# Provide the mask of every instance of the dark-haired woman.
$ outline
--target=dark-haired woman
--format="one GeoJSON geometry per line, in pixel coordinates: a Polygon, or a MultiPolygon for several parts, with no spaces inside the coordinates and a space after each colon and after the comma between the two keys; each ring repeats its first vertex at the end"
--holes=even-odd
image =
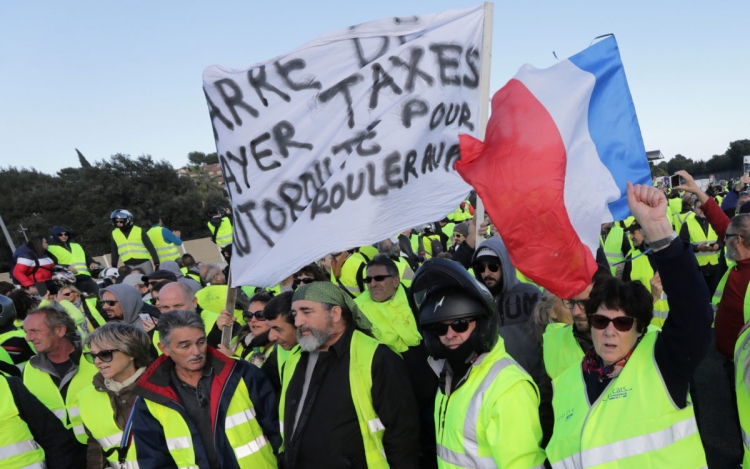
{"type": "Polygon", "coordinates": [[[31,289],[38,282],[43,282],[51,279],[54,266],[54,262],[49,256],[47,251],[48,245],[47,240],[41,235],[34,235],[28,242],[20,247],[14,255],[16,262],[13,272],[14,279],[18,281],[24,289],[31,289]]]}
{"type": "Polygon", "coordinates": [[[228,356],[235,356],[251,362],[260,368],[272,350],[274,344],[269,341],[268,337],[269,327],[266,323],[263,314],[263,309],[273,297],[266,291],[255,294],[251,299],[248,308],[242,313],[246,324],[238,328],[234,317],[223,311],[208,337],[208,344],[216,347],[228,356]],[[231,324],[236,337],[232,338],[232,348],[228,349],[220,344],[222,328],[231,324]]]}
{"type": "Polygon", "coordinates": [[[629,205],[652,249],[672,313],[667,317],[662,331],[647,331],[653,315],[653,299],[647,288],[639,282],[624,282],[615,278],[602,279],[595,283],[588,300],[583,300],[594,346],[587,351],[580,366],[569,367],[554,380],[553,404],[555,416],[553,435],[546,449],[548,459],[553,468],[701,468],[707,465],[691,402],[688,397],[690,379],[709,347],[713,316],[709,303],[709,294],[691,247],[678,239],[666,215],[667,200],[655,187],[627,185],[629,205]]]}

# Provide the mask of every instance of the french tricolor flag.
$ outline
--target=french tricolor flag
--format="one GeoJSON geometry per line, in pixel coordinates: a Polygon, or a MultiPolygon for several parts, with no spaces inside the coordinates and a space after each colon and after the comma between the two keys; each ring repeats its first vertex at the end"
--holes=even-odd
{"type": "Polygon", "coordinates": [[[610,36],[579,53],[549,68],[541,70],[527,64],[492,98],[492,113],[487,126],[485,143],[466,135],[460,135],[461,158],[455,166],[460,175],[474,187],[507,246],[512,262],[524,274],[559,297],[572,298],[587,287],[597,269],[595,258],[602,223],[625,218],[630,215],[626,197],[626,183],[651,184],[651,177],[640,129],[615,38],[610,36]]]}

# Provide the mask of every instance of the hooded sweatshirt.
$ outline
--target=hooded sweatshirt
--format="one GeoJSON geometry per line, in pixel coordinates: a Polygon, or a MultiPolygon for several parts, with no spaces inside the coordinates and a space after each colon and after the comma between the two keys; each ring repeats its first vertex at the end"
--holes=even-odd
{"type": "Polygon", "coordinates": [[[116,284],[107,287],[99,291],[99,298],[103,299],[104,292],[109,292],[114,295],[120,306],[123,315],[122,322],[133,325],[139,329],[144,330],[142,322],[139,316],[144,304],[142,300],[140,292],[133,286],[125,284],[116,284]]]}
{"type": "Polygon", "coordinates": [[[517,278],[515,268],[511,262],[508,252],[501,238],[497,237],[492,237],[481,244],[472,257],[472,264],[477,261],[477,255],[487,248],[494,252],[496,257],[500,260],[502,276],[501,280],[502,286],[500,293],[495,294],[495,300],[499,316],[499,335],[504,339],[506,350],[531,376],[538,384],[543,372],[542,361],[542,353],[533,339],[533,324],[532,312],[541,295],[540,290],[536,286],[520,282],[517,278]]]}
{"type": "Polygon", "coordinates": [[[166,261],[161,263],[158,270],[163,270],[168,271],[174,273],[178,283],[182,283],[186,285],[195,293],[202,288],[200,284],[196,281],[190,278],[185,277],[181,271],[179,265],[174,261],[166,261]]]}

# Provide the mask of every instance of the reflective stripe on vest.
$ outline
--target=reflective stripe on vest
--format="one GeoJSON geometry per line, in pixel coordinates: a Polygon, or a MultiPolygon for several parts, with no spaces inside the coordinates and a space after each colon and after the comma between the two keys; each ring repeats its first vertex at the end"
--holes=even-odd
{"type": "Polygon", "coordinates": [[[137,226],[133,226],[127,238],[119,228],[115,228],[112,233],[113,238],[117,246],[119,256],[123,262],[125,262],[131,259],[151,259],[150,253],[149,253],[142,240],[142,229],[137,226]]]}
{"type": "Polygon", "coordinates": [[[439,444],[437,449],[438,457],[452,464],[464,467],[486,468],[489,469],[497,467],[495,460],[492,456],[480,457],[477,435],[477,424],[484,394],[500,373],[508,366],[514,364],[509,358],[502,358],[493,364],[489,372],[484,378],[472,397],[467,410],[464,422],[463,433],[465,454],[459,453],[451,450],[439,444]]]}
{"type": "MultiPolygon", "coordinates": [[[[220,248],[224,248],[227,245],[233,243],[233,229],[232,224],[228,217],[223,217],[220,225],[216,231],[216,235],[215,237],[216,243],[220,248]]],[[[208,226],[211,233],[213,233],[215,228],[209,221],[208,226]]]]}
{"type": "Polygon", "coordinates": [[[254,440],[248,443],[238,447],[234,449],[236,456],[238,460],[248,456],[259,451],[268,444],[268,441],[263,434],[254,440]]]}
{"type": "MultiPolygon", "coordinates": [[[[92,437],[98,441],[104,451],[110,467],[119,469],[120,448],[122,441],[123,433],[115,421],[109,396],[106,392],[97,390],[92,383],[79,393],[79,407],[82,420],[92,437]]],[[[128,469],[137,468],[135,443],[131,440],[123,462],[128,469]]]]}
{"type": "Polygon", "coordinates": [[[0,417],[0,468],[44,468],[45,454],[43,449],[35,442],[26,422],[21,418],[6,378],[0,377],[0,417]]]}
{"type": "Polygon", "coordinates": [[[120,444],[123,436],[122,432],[108,436],[100,438],[96,438],[97,442],[104,448],[108,448],[121,445],[120,444]]]}
{"type": "MultiPolygon", "coordinates": [[[[691,217],[686,220],[690,237],[691,244],[695,245],[707,243],[709,244],[714,243],[719,239],[712,227],[708,224],[708,234],[704,233],[703,229],[696,219],[696,217],[691,217]]],[[[695,251],[694,253],[700,266],[709,265],[718,265],[719,251],[695,251]]]]}
{"type": "Polygon", "coordinates": [[[674,443],[697,433],[697,425],[695,419],[688,419],[676,423],[668,428],[660,431],[623,440],[595,448],[589,449],[573,455],[552,465],[554,469],[563,468],[567,469],[571,468],[582,469],[616,461],[648,452],[666,448],[674,443]]]}
{"type": "MultiPolygon", "coordinates": [[[[723,295],[723,291],[726,285],[729,275],[733,271],[733,266],[730,267],[720,281],[712,298],[712,305],[715,315],[718,310],[719,304],[723,295]]],[[[743,301],[743,321],[746,322],[750,321],[750,284],[748,284],[743,301]]]]}
{"type": "Polygon", "coordinates": [[[0,447],[0,463],[4,460],[9,459],[14,456],[33,451],[39,448],[38,444],[33,439],[30,439],[0,447]]]}
{"type": "Polygon", "coordinates": [[[79,393],[92,383],[93,377],[99,371],[96,367],[85,360],[81,354],[75,374],[70,381],[65,399],[64,401],[57,386],[49,374],[34,367],[30,361],[24,369],[23,376],[23,383],[39,400],[59,418],[67,429],[72,429],[78,441],[84,445],[89,440],[85,432],[79,410],[79,393]]]}
{"type": "MultiPolygon", "coordinates": [[[[531,447],[528,435],[542,432],[539,421],[519,432],[525,436],[517,441],[503,441],[510,451],[498,453],[492,451],[497,442],[483,426],[503,410],[497,408],[497,401],[509,407],[520,406],[535,411],[539,403],[538,390],[531,377],[517,365],[506,351],[502,341],[498,341],[489,352],[479,356],[472,365],[461,385],[452,393],[448,395],[438,389],[434,416],[437,433],[437,442],[438,467],[485,468],[505,467],[514,464],[526,467],[542,466],[544,462],[544,452],[535,441],[531,447]],[[531,387],[515,386],[526,382],[531,387]]],[[[439,362],[431,361],[430,365],[437,373],[444,366],[439,362]]]]}
{"type": "Polygon", "coordinates": [[[163,227],[158,225],[151,227],[147,232],[147,235],[151,241],[157,253],[159,264],[169,260],[175,260],[180,257],[178,248],[175,244],[167,242],[164,238],[163,233],[163,227]]]}
{"type": "Polygon", "coordinates": [[[70,243],[70,252],[65,247],[58,245],[49,245],[48,249],[57,259],[59,265],[68,265],[74,267],[77,271],[77,275],[90,275],[86,261],[85,253],[82,248],[78,243],[70,243]]]}
{"type": "MultiPolygon", "coordinates": [[[[227,391],[231,397],[227,410],[223,428],[219,427],[215,430],[224,434],[235,455],[238,467],[242,469],[257,468],[276,468],[276,459],[273,450],[256,419],[256,412],[249,396],[250,394],[244,380],[240,377],[236,389],[227,391]]],[[[173,459],[179,468],[197,468],[190,428],[181,413],[171,408],[145,399],[147,407],[151,413],[159,422],[163,428],[167,446],[173,459]]]]}
{"type": "Polygon", "coordinates": [[[256,413],[254,409],[247,409],[237,414],[226,417],[225,429],[233,428],[233,427],[247,422],[250,420],[255,419],[256,413]]]}
{"type": "Polygon", "coordinates": [[[593,404],[589,403],[583,372],[580,366],[570,368],[553,382],[553,404],[555,423],[552,437],[545,451],[553,468],[637,469],[643,467],[678,467],[686,469],[698,469],[706,466],[705,454],[697,429],[692,403],[681,409],[675,405],[664,383],[654,357],[654,349],[659,331],[646,333],[617,377],[610,382],[593,404]]]}
{"type": "Polygon", "coordinates": [[[683,224],[690,218],[695,216],[694,212],[690,211],[683,214],[677,213],[675,215],[675,223],[676,221],[675,231],[679,233],[683,224]]]}
{"type": "Polygon", "coordinates": [[[178,437],[174,438],[166,439],[166,443],[169,450],[172,451],[180,449],[186,449],[192,447],[190,437],[178,437]]]}
{"type": "Polygon", "coordinates": [[[608,262],[610,266],[616,263],[624,260],[624,256],[622,252],[622,249],[624,230],[620,225],[614,225],[609,232],[604,243],[603,248],[608,262]]]}
{"type": "MultiPolygon", "coordinates": [[[[367,468],[385,469],[389,467],[386,458],[382,441],[385,428],[373,407],[371,394],[372,382],[372,362],[376,349],[380,344],[374,339],[360,332],[355,330],[352,336],[350,348],[349,384],[364,446],[367,468]]],[[[279,407],[280,430],[282,438],[282,448],[278,451],[283,453],[285,403],[287,390],[291,379],[294,374],[302,352],[298,344],[290,352],[285,364],[282,375],[282,388],[279,407]]]]}

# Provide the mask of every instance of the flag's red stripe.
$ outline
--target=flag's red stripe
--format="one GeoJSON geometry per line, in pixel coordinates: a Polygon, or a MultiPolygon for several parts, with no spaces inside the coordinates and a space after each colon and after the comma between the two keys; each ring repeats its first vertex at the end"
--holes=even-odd
{"type": "Polygon", "coordinates": [[[455,165],[460,175],[475,188],[507,246],[514,265],[530,278],[560,297],[569,298],[579,293],[589,284],[597,266],[590,250],[581,242],[570,221],[564,202],[564,191],[566,164],[566,151],[557,127],[548,111],[520,81],[513,79],[494,95],[492,102],[492,114],[487,127],[486,138],[483,147],[469,137],[461,136],[461,160],[455,165]]]}

